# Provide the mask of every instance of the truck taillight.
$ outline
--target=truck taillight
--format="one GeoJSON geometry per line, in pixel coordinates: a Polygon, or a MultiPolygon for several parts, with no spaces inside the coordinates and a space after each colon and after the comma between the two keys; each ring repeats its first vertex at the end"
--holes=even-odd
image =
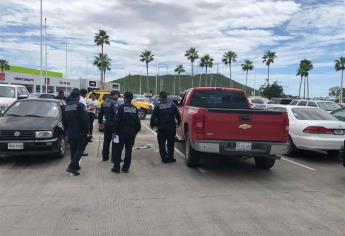
{"type": "Polygon", "coordinates": [[[200,109],[194,114],[192,118],[193,120],[193,128],[195,133],[204,133],[205,127],[205,110],[200,109]]]}
{"type": "Polygon", "coordinates": [[[320,126],[310,126],[306,127],[303,131],[304,133],[317,134],[333,134],[333,130],[320,126]]]}

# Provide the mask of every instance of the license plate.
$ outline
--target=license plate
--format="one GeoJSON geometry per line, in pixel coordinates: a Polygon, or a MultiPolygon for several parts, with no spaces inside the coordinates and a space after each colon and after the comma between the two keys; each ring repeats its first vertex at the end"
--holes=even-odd
{"type": "Polygon", "coordinates": [[[24,148],[24,147],[23,143],[8,143],[8,149],[11,150],[23,150],[24,148]]]}
{"type": "Polygon", "coordinates": [[[344,130],[340,129],[335,129],[334,132],[335,135],[344,135],[345,134],[344,130]]]}
{"type": "Polygon", "coordinates": [[[242,142],[237,142],[236,145],[236,150],[239,151],[251,151],[252,143],[242,142]]]}

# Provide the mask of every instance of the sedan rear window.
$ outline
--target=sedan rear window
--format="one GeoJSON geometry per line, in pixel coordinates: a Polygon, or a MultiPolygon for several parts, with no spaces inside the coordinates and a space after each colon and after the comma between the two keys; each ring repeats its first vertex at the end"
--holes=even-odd
{"type": "Polygon", "coordinates": [[[341,106],[333,102],[318,102],[319,107],[323,110],[328,111],[333,111],[337,110],[341,108],[341,106]]]}
{"type": "Polygon", "coordinates": [[[1,86],[0,89],[0,97],[9,98],[15,98],[15,88],[11,87],[9,87],[1,86]]]}
{"type": "Polygon", "coordinates": [[[301,120],[337,120],[337,119],[327,112],[320,109],[314,109],[298,108],[294,108],[293,107],[292,112],[296,118],[296,119],[301,120]]]}
{"type": "Polygon", "coordinates": [[[241,92],[235,91],[213,90],[209,91],[194,91],[189,105],[191,106],[205,108],[217,108],[234,109],[249,108],[245,95],[241,92]]]}

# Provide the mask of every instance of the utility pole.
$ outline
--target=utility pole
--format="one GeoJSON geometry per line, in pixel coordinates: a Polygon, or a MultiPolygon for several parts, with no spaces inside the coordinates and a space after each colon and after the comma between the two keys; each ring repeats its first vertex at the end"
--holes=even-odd
{"type": "Polygon", "coordinates": [[[68,78],[68,59],[67,54],[68,46],[66,42],[65,48],[66,46],[65,51],[65,69],[66,67],[65,77],[66,81],[68,78]]]}
{"type": "MultiPolygon", "coordinates": [[[[42,19],[43,15],[42,4],[42,0],[40,2],[40,78],[42,82],[43,80],[43,73],[42,69],[43,65],[43,24],[42,19]]],[[[45,84],[46,86],[46,81],[45,84]]]]}
{"type": "MultiPolygon", "coordinates": [[[[45,17],[45,84],[48,79],[47,66],[47,54],[48,56],[47,49],[47,20],[45,17]]],[[[47,83],[45,87],[46,89],[46,94],[47,92],[47,83]]]]}
{"type": "Polygon", "coordinates": [[[156,76],[155,80],[156,78],[155,85],[155,95],[159,94],[158,93],[158,64],[156,64],[156,76]]]}

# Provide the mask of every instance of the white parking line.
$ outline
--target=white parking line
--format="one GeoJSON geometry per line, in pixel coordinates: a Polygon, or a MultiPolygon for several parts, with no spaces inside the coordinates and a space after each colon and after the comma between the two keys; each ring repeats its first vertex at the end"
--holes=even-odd
{"type": "Polygon", "coordinates": [[[283,157],[280,159],[288,162],[299,166],[307,169],[312,171],[316,171],[317,170],[313,168],[297,162],[291,160],[283,157]]]}
{"type": "MultiPolygon", "coordinates": [[[[156,135],[157,133],[145,124],[142,124],[143,126],[149,130],[152,134],[156,135]]],[[[181,159],[185,159],[185,155],[179,150],[175,147],[174,150],[175,148],[176,153],[177,153],[183,158],[181,159]]]]}

